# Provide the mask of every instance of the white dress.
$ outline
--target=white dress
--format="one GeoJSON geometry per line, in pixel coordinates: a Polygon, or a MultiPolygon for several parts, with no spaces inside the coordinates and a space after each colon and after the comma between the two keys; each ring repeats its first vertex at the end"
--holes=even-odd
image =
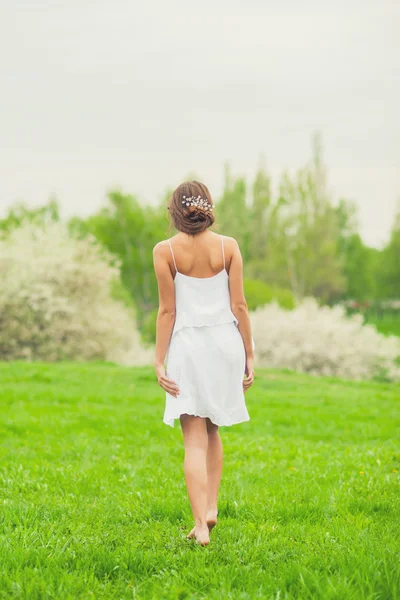
{"type": "Polygon", "coordinates": [[[250,419],[245,402],[243,387],[243,380],[245,369],[245,350],[242,338],[237,326],[238,322],[230,307],[229,276],[226,270],[223,237],[221,236],[222,253],[224,269],[214,276],[206,278],[200,278],[184,275],[177,270],[175,258],[170,240],[168,240],[171,250],[176,272],[174,283],[175,287],[176,317],[167,354],[166,375],[178,384],[180,393],[176,398],[166,392],[166,404],[163,422],[173,427],[174,421],[182,414],[186,414],[209,418],[214,424],[221,426],[230,426],[250,419]]]}

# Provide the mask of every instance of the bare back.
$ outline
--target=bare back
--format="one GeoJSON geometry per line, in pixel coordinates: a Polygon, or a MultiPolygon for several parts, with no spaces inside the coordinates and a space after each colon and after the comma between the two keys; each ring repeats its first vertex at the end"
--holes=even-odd
{"type": "Polygon", "coordinates": [[[176,268],[171,254],[169,262],[171,271],[174,277],[177,270],[184,275],[199,278],[206,278],[214,276],[224,269],[224,257],[225,259],[225,267],[228,273],[230,265],[232,254],[230,238],[224,237],[222,249],[221,246],[221,236],[213,232],[207,230],[193,236],[189,236],[185,234],[179,233],[170,239],[173,249],[176,264],[176,268]]]}

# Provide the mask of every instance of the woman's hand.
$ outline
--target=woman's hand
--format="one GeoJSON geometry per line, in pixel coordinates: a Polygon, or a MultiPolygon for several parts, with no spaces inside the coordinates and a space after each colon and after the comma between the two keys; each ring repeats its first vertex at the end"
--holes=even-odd
{"type": "Polygon", "coordinates": [[[247,357],[246,360],[245,374],[246,376],[243,380],[243,389],[245,393],[247,390],[252,384],[254,380],[254,357],[247,357]]]}
{"type": "Polygon", "coordinates": [[[156,364],[155,367],[156,374],[158,381],[159,385],[168,393],[177,398],[180,392],[177,384],[166,376],[165,368],[163,364],[156,364]]]}

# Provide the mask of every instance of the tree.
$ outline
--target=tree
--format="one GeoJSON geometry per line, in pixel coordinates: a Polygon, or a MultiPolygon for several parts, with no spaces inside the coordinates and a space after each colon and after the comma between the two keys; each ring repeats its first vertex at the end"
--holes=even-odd
{"type": "Polygon", "coordinates": [[[146,314],[157,306],[158,299],[157,282],[154,274],[152,252],[154,245],[166,236],[167,225],[166,208],[161,206],[153,207],[141,204],[135,196],[128,195],[118,191],[113,191],[108,194],[108,205],[98,213],[90,217],[86,221],[74,220],[72,226],[91,233],[112,253],[120,258],[121,264],[121,275],[122,281],[134,299],[137,309],[137,318],[140,327],[146,314]]]}
{"type": "Polygon", "coordinates": [[[283,255],[287,271],[287,282],[290,286],[296,299],[312,295],[324,301],[330,301],[342,293],[345,285],[345,281],[341,271],[342,267],[337,245],[338,231],[338,222],[327,189],[325,168],[322,161],[321,141],[318,135],[313,139],[313,156],[311,164],[301,169],[292,177],[286,173],[282,176],[276,214],[277,232],[275,250],[283,255]]]}
{"type": "Polygon", "coordinates": [[[243,177],[233,178],[228,165],[225,166],[225,184],[221,198],[217,202],[217,221],[216,225],[217,229],[227,235],[234,237],[240,245],[243,258],[246,261],[249,257],[250,250],[249,245],[250,238],[249,225],[248,210],[246,202],[246,182],[243,177]]]}
{"type": "Polygon", "coordinates": [[[249,259],[257,261],[262,260],[266,258],[269,239],[269,229],[271,202],[271,183],[270,178],[262,164],[256,174],[253,186],[253,192],[251,208],[248,212],[249,228],[249,259]]]}
{"type": "Polygon", "coordinates": [[[343,274],[346,280],[346,287],[343,293],[343,298],[362,300],[372,300],[376,295],[376,264],[379,251],[364,244],[361,237],[357,231],[358,227],[357,211],[357,207],[355,203],[341,199],[335,210],[338,224],[338,249],[342,260],[343,270],[343,274]]]}
{"type": "Polygon", "coordinates": [[[380,297],[390,299],[396,299],[400,298],[400,199],[399,199],[396,213],[390,237],[389,243],[383,251],[381,256],[379,272],[378,275],[379,279],[380,297]]]}
{"type": "Polygon", "coordinates": [[[5,235],[24,224],[29,223],[39,225],[44,225],[60,221],[59,205],[56,199],[50,199],[48,203],[38,208],[31,209],[22,203],[15,204],[9,211],[7,215],[4,219],[0,219],[0,231],[5,235]]]}
{"type": "Polygon", "coordinates": [[[79,240],[70,235],[66,227],[57,222],[43,225],[25,224],[11,231],[5,239],[0,240],[0,270],[2,274],[2,285],[0,289],[0,360],[20,359],[53,361],[64,360],[86,360],[97,359],[124,362],[128,356],[131,363],[148,363],[148,354],[141,346],[135,326],[134,313],[112,298],[111,287],[119,278],[119,270],[113,257],[104,251],[91,235],[79,240]]]}

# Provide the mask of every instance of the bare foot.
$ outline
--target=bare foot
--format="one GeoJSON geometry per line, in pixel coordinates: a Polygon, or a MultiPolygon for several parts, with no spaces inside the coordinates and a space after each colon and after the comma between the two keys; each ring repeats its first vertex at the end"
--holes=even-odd
{"type": "Polygon", "coordinates": [[[206,517],[208,529],[209,529],[209,533],[215,527],[217,523],[217,519],[218,511],[217,509],[213,510],[209,510],[206,517]]]}
{"type": "Polygon", "coordinates": [[[202,528],[195,528],[195,536],[196,542],[200,544],[201,546],[205,546],[209,544],[210,543],[209,532],[208,527],[204,527],[202,528]]]}
{"type": "Polygon", "coordinates": [[[195,538],[197,543],[199,543],[203,546],[208,545],[210,541],[209,536],[209,531],[208,527],[200,528],[199,528],[195,526],[190,532],[187,536],[187,539],[190,539],[195,538]]]}
{"type": "MultiPolygon", "coordinates": [[[[217,523],[217,519],[218,511],[216,510],[211,510],[207,512],[207,524],[209,532],[215,527],[217,523]]],[[[190,539],[196,536],[195,535],[196,526],[194,526],[187,536],[187,539],[190,539]]]]}

